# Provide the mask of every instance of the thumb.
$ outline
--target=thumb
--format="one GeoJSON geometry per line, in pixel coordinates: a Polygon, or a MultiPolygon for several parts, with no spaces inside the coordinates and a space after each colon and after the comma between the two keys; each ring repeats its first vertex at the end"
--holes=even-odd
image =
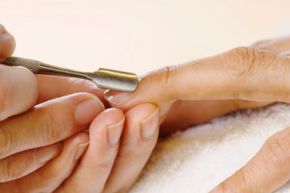
{"type": "Polygon", "coordinates": [[[0,24],[0,62],[2,62],[8,57],[12,54],[15,48],[15,40],[13,36],[6,30],[4,26],[0,24]]]}
{"type": "Polygon", "coordinates": [[[268,102],[269,101],[278,101],[289,102],[290,92],[290,84],[285,84],[290,82],[290,58],[286,56],[276,55],[269,52],[253,48],[245,48],[243,47],[234,49],[222,54],[208,58],[191,62],[183,65],[167,67],[157,71],[150,73],[144,77],[135,93],[121,93],[109,91],[105,94],[107,99],[113,106],[117,106],[126,109],[136,104],[148,102],[159,105],[163,103],[172,102],[176,100],[216,100],[237,99],[268,102]]]}

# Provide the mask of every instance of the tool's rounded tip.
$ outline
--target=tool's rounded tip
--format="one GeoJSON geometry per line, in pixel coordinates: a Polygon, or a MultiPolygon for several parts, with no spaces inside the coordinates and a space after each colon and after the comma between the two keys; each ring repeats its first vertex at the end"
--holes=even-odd
{"type": "Polygon", "coordinates": [[[139,79],[136,74],[132,73],[119,71],[108,69],[101,68],[93,74],[95,76],[91,78],[93,78],[98,87],[105,89],[116,90],[114,91],[134,92],[137,88],[140,80],[139,79]]]}

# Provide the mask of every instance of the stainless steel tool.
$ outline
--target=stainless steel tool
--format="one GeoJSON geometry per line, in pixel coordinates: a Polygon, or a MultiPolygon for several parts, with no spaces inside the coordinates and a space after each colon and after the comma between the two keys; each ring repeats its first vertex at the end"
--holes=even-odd
{"type": "Polygon", "coordinates": [[[46,64],[42,62],[35,60],[16,57],[9,57],[2,63],[10,66],[23,66],[27,68],[36,74],[46,74],[53,75],[66,76],[80,78],[87,79],[94,82],[99,88],[108,89],[118,91],[134,92],[139,84],[139,80],[136,74],[133,73],[101,68],[94,72],[82,72],[73,70],[52,65],[46,64]]]}

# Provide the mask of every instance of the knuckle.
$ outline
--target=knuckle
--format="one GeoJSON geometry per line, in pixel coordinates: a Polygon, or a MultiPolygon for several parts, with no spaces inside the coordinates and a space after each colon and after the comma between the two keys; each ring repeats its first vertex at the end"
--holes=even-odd
{"type": "Polygon", "coordinates": [[[22,169],[20,168],[15,168],[15,165],[11,159],[5,159],[0,162],[0,170],[1,174],[0,179],[0,183],[6,182],[14,179],[22,175],[22,169]]]}
{"type": "Polygon", "coordinates": [[[249,96],[257,92],[256,87],[251,85],[256,82],[256,79],[261,79],[267,71],[272,70],[270,69],[274,66],[270,65],[275,61],[276,57],[272,55],[267,52],[253,48],[243,47],[238,47],[222,55],[224,66],[222,66],[225,72],[231,81],[232,85],[234,85],[233,89],[231,90],[231,94],[234,99],[244,99],[245,96],[249,96]]]}
{"type": "Polygon", "coordinates": [[[174,76],[175,71],[175,67],[173,66],[168,66],[161,68],[162,69],[156,71],[151,74],[147,75],[149,76],[144,77],[144,81],[152,82],[157,81],[161,83],[161,84],[165,86],[172,83],[173,82],[172,80],[174,76]]]}
{"type": "Polygon", "coordinates": [[[170,83],[172,79],[173,75],[172,77],[172,67],[170,66],[168,66],[163,69],[164,70],[163,79],[166,84],[170,83]]]}
{"type": "Polygon", "coordinates": [[[167,91],[175,91],[173,92],[166,92],[167,97],[170,98],[178,98],[178,95],[181,93],[178,93],[180,89],[176,89],[176,87],[181,86],[176,83],[178,82],[176,77],[177,77],[178,70],[177,66],[173,66],[175,65],[171,66],[168,66],[164,67],[159,70],[156,71],[148,76],[144,78],[144,84],[146,88],[140,89],[141,90],[146,90],[150,89],[150,88],[154,82],[158,82],[158,85],[162,85],[162,88],[167,89],[167,91]]]}
{"type": "Polygon", "coordinates": [[[278,133],[269,138],[266,142],[264,147],[268,154],[270,154],[270,158],[274,161],[283,161],[286,159],[288,162],[290,159],[290,136],[282,132],[283,133],[278,133]]]}
{"type": "MultiPolygon", "coordinates": [[[[36,114],[36,119],[40,121],[40,123],[39,123],[42,135],[40,135],[40,142],[44,144],[46,144],[49,142],[56,142],[54,141],[64,138],[62,137],[66,135],[65,131],[68,130],[63,128],[66,128],[65,120],[64,119],[62,120],[60,113],[53,112],[50,108],[41,108],[43,109],[38,109],[38,111],[34,114],[36,114]]],[[[32,116],[33,118],[31,119],[35,119],[35,117],[33,114],[32,116]]]]}
{"type": "Polygon", "coordinates": [[[226,63],[230,66],[226,66],[236,75],[239,76],[243,76],[247,75],[255,70],[255,66],[257,63],[257,58],[259,53],[256,49],[252,48],[242,47],[238,47],[228,52],[226,55],[230,62],[226,63]]]}
{"type": "Polygon", "coordinates": [[[9,149],[11,148],[12,140],[10,134],[3,129],[0,128],[0,159],[4,158],[8,153],[9,149]]]}
{"type": "Polygon", "coordinates": [[[247,177],[246,173],[245,173],[244,169],[242,169],[238,171],[238,175],[240,178],[240,182],[241,186],[240,186],[243,191],[243,192],[252,193],[256,192],[256,190],[255,192],[251,182],[250,181],[247,177]]]}

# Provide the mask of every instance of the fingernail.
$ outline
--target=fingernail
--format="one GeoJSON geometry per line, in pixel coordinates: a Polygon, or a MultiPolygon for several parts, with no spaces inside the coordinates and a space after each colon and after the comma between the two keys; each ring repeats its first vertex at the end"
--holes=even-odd
{"type": "Polygon", "coordinates": [[[132,95],[132,93],[128,93],[124,92],[121,93],[108,90],[107,89],[104,93],[104,95],[105,99],[111,103],[111,104],[116,105],[121,105],[123,102],[128,100],[132,95]]]}
{"type": "Polygon", "coordinates": [[[87,148],[89,144],[89,142],[86,143],[80,144],[79,143],[77,150],[75,154],[75,161],[79,160],[82,155],[83,155],[87,148]]]}
{"type": "Polygon", "coordinates": [[[208,193],[223,193],[223,190],[219,187],[221,186],[218,186],[216,187],[211,191],[208,193]]]}
{"type": "Polygon", "coordinates": [[[77,105],[76,109],[75,110],[75,116],[76,120],[79,125],[85,125],[90,123],[90,121],[102,111],[104,110],[104,106],[100,100],[96,97],[91,97],[77,105]]]}
{"type": "Polygon", "coordinates": [[[153,137],[157,131],[159,127],[158,128],[159,120],[159,108],[157,108],[153,111],[154,112],[147,117],[147,118],[142,121],[141,122],[141,134],[144,141],[150,141],[153,137]]]}
{"type": "Polygon", "coordinates": [[[107,126],[107,128],[108,136],[107,134],[108,139],[107,139],[109,144],[114,145],[118,143],[120,139],[122,132],[125,119],[124,117],[121,121],[115,124],[107,126]]]}

